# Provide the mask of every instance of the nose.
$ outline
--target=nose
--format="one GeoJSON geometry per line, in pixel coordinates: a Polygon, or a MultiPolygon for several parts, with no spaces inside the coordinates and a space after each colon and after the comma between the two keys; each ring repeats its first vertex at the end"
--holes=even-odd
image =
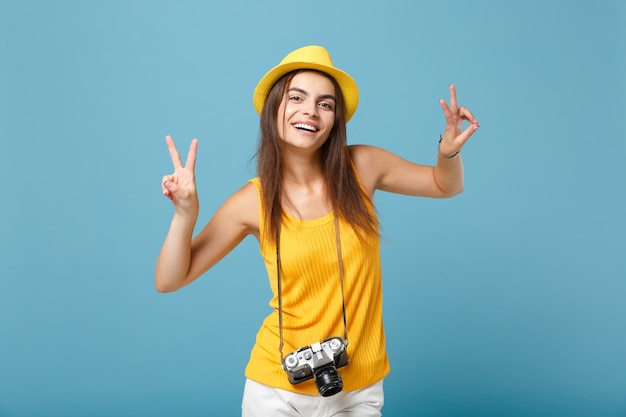
{"type": "Polygon", "coordinates": [[[303,110],[303,113],[310,116],[316,117],[318,114],[318,107],[317,103],[311,100],[309,100],[309,101],[305,106],[303,110]]]}

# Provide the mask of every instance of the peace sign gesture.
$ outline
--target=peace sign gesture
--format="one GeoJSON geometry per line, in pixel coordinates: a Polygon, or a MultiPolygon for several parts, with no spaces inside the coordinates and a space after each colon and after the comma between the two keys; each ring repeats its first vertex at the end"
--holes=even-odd
{"type": "Polygon", "coordinates": [[[177,213],[190,216],[197,216],[199,204],[196,189],[194,173],[197,149],[197,139],[192,140],[185,165],[182,165],[182,161],[172,138],[168,134],[166,141],[174,168],[174,174],[163,176],[162,183],[162,189],[163,195],[170,199],[173,203],[177,213]]]}
{"type": "Polygon", "coordinates": [[[439,149],[440,153],[444,158],[449,159],[458,153],[470,137],[479,127],[478,122],[474,116],[467,107],[458,105],[455,86],[450,83],[450,106],[441,98],[440,104],[446,119],[446,125],[439,149]],[[467,121],[470,124],[463,132],[462,128],[463,121],[467,121]]]}

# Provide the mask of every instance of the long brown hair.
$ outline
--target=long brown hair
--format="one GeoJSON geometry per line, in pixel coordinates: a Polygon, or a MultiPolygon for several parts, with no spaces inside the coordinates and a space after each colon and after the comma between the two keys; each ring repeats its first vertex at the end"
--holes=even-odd
{"type": "Polygon", "coordinates": [[[283,214],[281,202],[283,174],[283,156],[281,142],[277,129],[279,107],[294,76],[300,72],[309,71],[317,72],[330,80],[335,87],[336,105],[334,124],[328,138],[321,148],[321,157],[322,171],[325,179],[326,191],[333,208],[339,216],[350,224],[358,234],[364,233],[374,235],[378,235],[378,222],[368,197],[362,189],[351,164],[347,141],[344,100],[340,87],[334,78],[323,72],[305,69],[287,73],[276,82],[270,91],[260,117],[260,133],[257,154],[257,172],[260,178],[262,199],[266,229],[264,235],[273,240],[283,214]]]}

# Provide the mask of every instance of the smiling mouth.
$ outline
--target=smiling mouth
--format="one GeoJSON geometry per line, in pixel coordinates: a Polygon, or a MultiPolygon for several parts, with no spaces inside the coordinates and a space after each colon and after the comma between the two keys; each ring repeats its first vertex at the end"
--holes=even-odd
{"type": "Polygon", "coordinates": [[[296,123],[292,125],[294,126],[293,127],[299,130],[305,131],[308,132],[316,132],[319,130],[314,126],[302,123],[296,123]]]}

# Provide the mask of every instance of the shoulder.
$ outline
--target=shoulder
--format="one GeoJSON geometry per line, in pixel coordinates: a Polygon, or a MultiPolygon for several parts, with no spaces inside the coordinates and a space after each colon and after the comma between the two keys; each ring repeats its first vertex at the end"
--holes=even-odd
{"type": "Polygon", "coordinates": [[[380,167],[380,160],[388,153],[384,149],[369,145],[356,144],[358,145],[349,145],[349,154],[357,174],[367,193],[371,197],[372,197],[382,174],[380,167]]]}
{"type": "Polygon", "coordinates": [[[258,230],[259,220],[258,214],[259,206],[258,192],[254,182],[249,181],[227,199],[219,210],[220,217],[239,223],[241,227],[245,228],[248,233],[256,234],[258,230]]]}
{"type": "Polygon", "coordinates": [[[239,207],[241,211],[248,212],[255,215],[258,213],[259,193],[257,186],[258,182],[251,180],[234,193],[231,196],[227,201],[231,204],[239,207]]]}
{"type": "Polygon", "coordinates": [[[250,180],[245,184],[230,197],[232,198],[247,202],[258,201],[258,188],[260,183],[257,178],[250,180]]]}
{"type": "Polygon", "coordinates": [[[349,145],[348,147],[351,158],[356,167],[361,164],[366,164],[376,157],[376,155],[382,152],[386,152],[382,149],[374,146],[361,144],[356,144],[354,145],[349,145]]]}

